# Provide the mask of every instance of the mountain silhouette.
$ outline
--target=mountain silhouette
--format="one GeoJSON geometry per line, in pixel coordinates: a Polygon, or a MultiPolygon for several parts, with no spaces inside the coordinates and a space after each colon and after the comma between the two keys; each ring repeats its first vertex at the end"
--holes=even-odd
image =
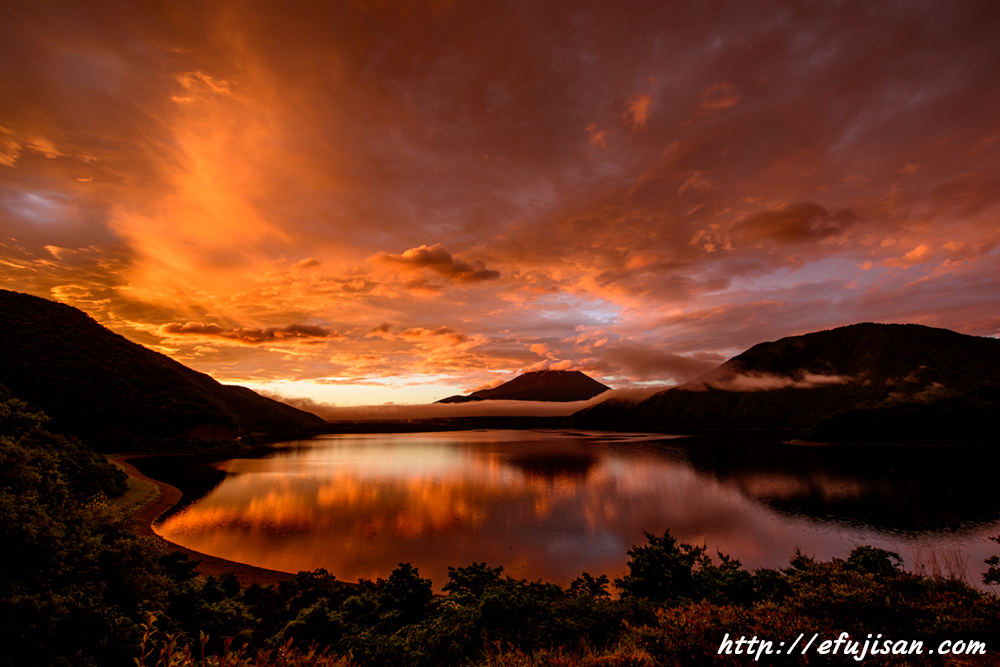
{"type": "Polygon", "coordinates": [[[77,436],[96,451],[123,451],[131,449],[188,446],[199,441],[250,439],[253,432],[288,433],[322,428],[326,421],[310,413],[264,397],[244,387],[224,385],[161,354],[131,342],[109,330],[75,307],[20,293],[0,289],[0,382],[19,398],[50,416],[49,430],[77,436]]]}
{"type": "Polygon", "coordinates": [[[457,403],[488,400],[508,400],[564,402],[587,400],[611,389],[579,371],[543,370],[525,373],[499,386],[474,392],[467,396],[452,396],[436,402],[441,403],[457,403]]]}
{"type": "Polygon", "coordinates": [[[782,428],[817,429],[803,437],[830,442],[937,442],[952,439],[943,425],[934,433],[900,426],[919,416],[920,423],[936,422],[932,415],[973,424],[953,438],[962,441],[982,439],[982,430],[974,425],[988,422],[996,412],[995,387],[1000,379],[1000,339],[964,335],[949,330],[916,325],[862,323],[756,345],[717,368],[686,383],[638,401],[608,400],[574,415],[575,423],[591,427],[664,428],[782,428]]]}

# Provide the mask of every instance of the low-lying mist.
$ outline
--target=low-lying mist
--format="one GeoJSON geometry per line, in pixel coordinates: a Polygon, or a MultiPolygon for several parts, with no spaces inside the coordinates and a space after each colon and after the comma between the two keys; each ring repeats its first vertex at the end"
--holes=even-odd
{"type": "Polygon", "coordinates": [[[264,395],[292,406],[312,413],[329,421],[398,421],[468,417],[565,417],[609,399],[640,400],[670,387],[611,389],[585,401],[555,402],[500,400],[488,400],[463,403],[441,403],[410,405],[404,404],[390,404],[363,406],[339,406],[306,398],[289,397],[271,392],[260,392],[264,395]]]}
{"type": "Polygon", "coordinates": [[[803,371],[789,375],[778,375],[767,373],[738,371],[734,373],[730,368],[722,367],[718,372],[714,371],[682,385],[678,388],[685,391],[705,391],[710,389],[741,392],[767,391],[776,389],[793,388],[806,389],[850,382],[853,378],[846,376],[817,374],[803,371]]]}

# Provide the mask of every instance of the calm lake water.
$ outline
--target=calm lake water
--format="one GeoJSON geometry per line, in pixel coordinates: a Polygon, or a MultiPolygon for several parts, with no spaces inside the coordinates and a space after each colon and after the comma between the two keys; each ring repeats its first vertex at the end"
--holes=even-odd
{"type": "Polygon", "coordinates": [[[442,433],[333,435],[282,443],[262,458],[238,458],[214,464],[227,475],[209,491],[153,526],[161,536],[192,549],[231,560],[288,572],[324,568],[344,581],[387,576],[401,562],[411,562],[440,589],[447,581],[447,568],[483,561],[517,578],[539,579],[565,585],[585,571],[614,578],[626,572],[627,550],[645,542],[644,531],[660,534],[667,529],[682,542],[703,544],[738,558],[748,568],[785,566],[796,549],[819,558],[845,557],[855,545],[870,544],[898,552],[912,569],[966,571],[970,583],[980,583],[984,559],[1000,550],[987,536],[1000,534],[1000,499],[994,491],[997,453],[965,448],[862,447],[806,447],[781,444],[781,434],[746,432],[694,437],[567,431],[486,430],[442,433]]]}

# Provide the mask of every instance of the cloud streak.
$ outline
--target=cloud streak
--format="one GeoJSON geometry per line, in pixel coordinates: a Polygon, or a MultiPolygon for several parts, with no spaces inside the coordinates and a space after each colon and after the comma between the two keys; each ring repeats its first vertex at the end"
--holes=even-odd
{"type": "Polygon", "coordinates": [[[767,391],[788,388],[808,389],[851,382],[852,378],[846,376],[817,374],[808,372],[794,373],[788,376],[781,376],[772,374],[752,372],[708,374],[711,377],[701,378],[683,385],[677,390],[690,391],[705,391],[711,389],[726,391],[745,392],[767,391]]]}
{"type": "Polygon", "coordinates": [[[270,327],[262,329],[226,329],[216,324],[205,324],[198,322],[170,323],[162,325],[158,328],[158,333],[166,337],[181,336],[199,336],[225,339],[252,345],[298,339],[322,339],[340,338],[344,336],[338,332],[316,325],[291,324],[284,327],[270,327]]]}

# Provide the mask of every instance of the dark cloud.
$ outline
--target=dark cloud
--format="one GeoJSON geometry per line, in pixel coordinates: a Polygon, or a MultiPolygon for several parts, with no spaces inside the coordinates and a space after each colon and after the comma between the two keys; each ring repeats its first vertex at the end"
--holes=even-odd
{"type": "Polygon", "coordinates": [[[396,337],[392,334],[392,324],[384,322],[373,328],[365,334],[365,338],[383,338],[389,340],[391,340],[396,337]]]}
{"type": "Polygon", "coordinates": [[[691,355],[682,355],[650,347],[630,345],[609,345],[600,350],[600,358],[605,360],[616,371],[626,375],[631,381],[671,380],[677,383],[682,383],[717,367],[726,360],[725,356],[712,353],[699,353],[691,355]]]}
{"type": "Polygon", "coordinates": [[[429,338],[445,338],[450,345],[458,345],[469,342],[470,338],[466,335],[455,331],[447,327],[443,326],[433,330],[429,330],[421,327],[414,327],[406,329],[399,334],[399,337],[406,340],[416,341],[429,338]]]}
{"type": "Polygon", "coordinates": [[[428,269],[442,276],[460,283],[476,282],[495,279],[501,277],[498,271],[487,269],[482,261],[475,261],[470,264],[453,257],[440,243],[429,247],[425,245],[410,249],[401,254],[378,253],[371,259],[374,263],[392,266],[405,271],[428,269]]]}
{"type": "Polygon", "coordinates": [[[985,213],[995,213],[1000,204],[1000,166],[981,171],[963,174],[937,186],[931,194],[931,204],[943,215],[952,215],[963,219],[974,218],[985,213]]]}
{"type": "Polygon", "coordinates": [[[234,329],[227,329],[215,324],[205,324],[199,322],[171,323],[162,325],[158,329],[160,334],[168,336],[203,336],[227,339],[252,345],[297,339],[320,339],[341,338],[344,336],[338,332],[316,325],[292,324],[285,327],[272,327],[261,329],[246,328],[234,329]]]}
{"type": "Polygon", "coordinates": [[[732,234],[739,239],[751,243],[762,241],[769,241],[780,244],[814,243],[828,238],[842,235],[858,222],[858,218],[849,208],[832,214],[820,205],[808,202],[787,205],[778,209],[756,213],[735,223],[732,229],[732,234]]]}

